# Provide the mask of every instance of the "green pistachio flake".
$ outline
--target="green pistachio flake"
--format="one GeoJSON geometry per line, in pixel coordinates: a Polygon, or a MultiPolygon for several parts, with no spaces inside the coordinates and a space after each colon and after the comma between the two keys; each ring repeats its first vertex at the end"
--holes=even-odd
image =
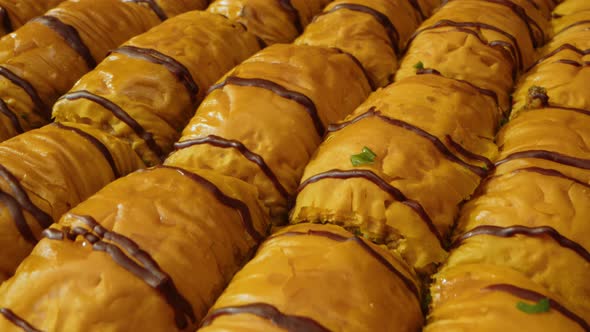
{"type": "Polygon", "coordinates": [[[550,302],[548,298],[544,298],[535,303],[536,304],[531,304],[520,301],[518,302],[516,306],[519,310],[528,314],[534,314],[548,312],[550,309],[550,302]]]}
{"type": "Polygon", "coordinates": [[[352,155],[350,159],[353,166],[355,167],[367,164],[369,164],[373,163],[376,157],[376,154],[371,150],[367,147],[365,147],[367,146],[363,147],[362,152],[358,154],[352,155]]]}
{"type": "Polygon", "coordinates": [[[423,63],[424,62],[420,61],[416,63],[413,67],[417,70],[423,70],[425,68],[423,63]]]}

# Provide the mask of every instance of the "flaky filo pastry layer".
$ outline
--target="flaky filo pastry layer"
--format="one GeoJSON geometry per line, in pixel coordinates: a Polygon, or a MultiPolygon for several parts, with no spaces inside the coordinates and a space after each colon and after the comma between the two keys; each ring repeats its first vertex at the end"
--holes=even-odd
{"type": "Polygon", "coordinates": [[[349,55],[338,50],[312,46],[292,45],[273,45],[255,55],[231,71],[214,86],[184,131],[176,150],[166,161],[167,165],[188,165],[239,178],[258,187],[260,198],[271,210],[271,214],[280,219],[286,212],[288,199],[294,192],[305,165],[319,143],[327,125],[345,117],[367,97],[370,91],[370,86],[361,66],[349,55]]]}
{"type": "Polygon", "coordinates": [[[195,9],[204,8],[205,4],[203,0],[188,1],[184,0],[140,1],[110,0],[98,1],[91,0],[65,1],[57,7],[30,21],[12,34],[0,39],[0,142],[20,133],[46,124],[50,119],[51,105],[64,93],[84,74],[95,67],[107,54],[111,50],[130,38],[148,30],[169,16],[195,9]],[[165,12],[163,8],[172,7],[171,12],[165,12]]]}
{"type": "MultiPolygon", "coordinates": [[[[253,187],[235,179],[204,171],[193,171],[165,166],[141,171],[116,181],[63,216],[59,223],[44,232],[46,238],[40,241],[31,254],[21,265],[14,277],[0,286],[0,305],[23,317],[35,328],[44,331],[193,331],[219,293],[266,233],[269,224],[264,210],[260,207],[253,187]]],[[[0,322],[1,331],[15,330],[15,323],[3,318],[0,322]]]]}
{"type": "Polygon", "coordinates": [[[9,0],[2,0],[0,3],[0,36],[3,36],[12,32],[24,24],[31,19],[41,15],[48,10],[60,4],[63,0],[23,0],[19,1],[9,0]]]}
{"type": "Polygon", "coordinates": [[[335,223],[361,234],[398,252],[414,267],[424,272],[432,268],[431,264],[443,261],[445,257],[443,240],[448,234],[457,212],[457,206],[472,193],[489,166],[487,160],[495,155],[496,149],[492,141],[501,113],[494,99],[472,85],[432,74],[424,74],[403,80],[375,93],[343,122],[330,126],[330,132],[307,166],[300,185],[295,206],[291,213],[290,223],[312,222],[317,223],[335,223]],[[376,155],[373,162],[357,166],[351,165],[351,156],[359,153],[366,147],[376,155]]]}
{"type": "Polygon", "coordinates": [[[359,238],[335,225],[302,224],[288,227],[274,234],[261,245],[256,255],[233,279],[229,286],[219,298],[202,323],[201,332],[226,331],[273,331],[312,332],[343,331],[418,331],[422,323],[418,285],[414,276],[402,259],[367,240],[359,238]]]}
{"type": "Polygon", "coordinates": [[[194,11],[173,18],[118,48],[96,69],[82,79],[77,85],[85,89],[67,94],[55,107],[58,119],[67,121],[22,134],[0,144],[0,148],[11,152],[0,155],[0,164],[6,170],[0,174],[3,195],[17,200],[17,206],[4,201],[0,206],[5,212],[0,217],[0,233],[4,234],[0,241],[7,255],[0,262],[3,280],[10,275],[40,237],[41,231],[67,211],[115,179],[145,166],[143,160],[147,163],[160,163],[160,156],[150,151],[151,146],[168,152],[179,134],[176,129],[185,125],[210,85],[234,65],[256,51],[259,47],[256,38],[238,25],[216,14],[194,11]],[[98,133],[104,146],[98,148],[87,138],[98,133]],[[107,166],[119,160],[131,160],[112,169],[107,166]],[[59,129],[65,126],[78,128],[76,133],[59,129]],[[21,213],[27,221],[24,226],[18,227],[21,213]],[[11,205],[17,212],[7,213],[11,205]],[[26,225],[33,229],[27,232],[26,225]]]}

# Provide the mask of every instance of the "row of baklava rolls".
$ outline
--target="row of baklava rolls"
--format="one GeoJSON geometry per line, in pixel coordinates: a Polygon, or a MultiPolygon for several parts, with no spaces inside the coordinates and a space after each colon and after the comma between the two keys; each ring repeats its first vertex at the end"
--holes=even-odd
{"type": "MultiPolygon", "coordinates": [[[[552,6],[550,2],[457,0],[449,2],[424,23],[413,36],[395,83],[375,93],[343,121],[329,126],[327,135],[306,167],[289,221],[295,225],[278,231],[262,244],[253,260],[238,273],[202,322],[203,331],[419,331],[422,325],[421,300],[427,300],[422,288],[428,281],[427,277],[447,258],[448,240],[462,201],[469,199],[478,185],[495,167],[492,161],[500,154],[493,138],[511,106],[509,97],[518,74],[535,61],[535,46],[541,46],[552,35],[548,21],[552,6]],[[382,246],[369,245],[369,240],[382,246]]],[[[480,324],[473,321],[463,329],[453,326],[441,331],[480,331],[480,324]]],[[[450,307],[466,316],[475,315],[477,308],[463,310],[450,307]]],[[[485,311],[489,304],[484,302],[477,305],[485,311]]]]}
{"type": "MultiPolygon", "coordinates": [[[[230,69],[260,49],[262,45],[274,41],[269,37],[261,42],[258,36],[246,31],[248,21],[241,19],[242,25],[217,14],[222,5],[232,7],[231,1],[220,1],[223,5],[212,4],[210,10],[205,12],[194,11],[171,19],[114,49],[96,69],[83,76],[69,92],[61,97],[52,109],[56,123],[17,136],[0,144],[0,189],[5,196],[0,205],[5,211],[0,217],[0,243],[5,249],[0,256],[0,279],[6,279],[35,245],[42,231],[67,211],[115,179],[148,165],[159,164],[167,154],[211,85],[230,69]]],[[[263,20],[285,26],[296,25],[293,16],[270,15],[263,20]]],[[[264,11],[269,2],[235,1],[249,11],[264,11]]],[[[295,8],[321,8],[321,1],[310,0],[299,2],[295,8]]],[[[257,30],[264,36],[273,36],[273,31],[257,30]]],[[[299,15],[308,21],[313,12],[299,15]]]]}
{"type": "MultiPolygon", "coordinates": [[[[284,222],[289,197],[293,196],[305,166],[329,124],[342,119],[367,98],[372,86],[386,85],[393,76],[397,53],[425,15],[434,9],[433,1],[354,0],[332,2],[293,45],[272,45],[239,65],[213,85],[175,146],[176,150],[163,165],[136,172],[112,183],[62,217],[59,222],[42,232],[44,237],[0,290],[0,312],[6,319],[0,321],[0,329],[8,331],[23,328],[46,331],[193,331],[234,274],[245,262],[268,233],[271,224],[284,222]],[[370,50],[386,47],[388,51],[375,58],[370,50]]],[[[127,84],[111,84],[122,90],[108,91],[111,85],[93,83],[100,67],[121,53],[118,49],[95,71],[84,77],[54,108],[56,119],[75,122],[60,122],[18,137],[60,130],[66,126],[117,137],[121,143],[148,162],[157,163],[160,156],[150,148],[145,135],[141,136],[115,114],[124,114],[138,123],[165,154],[173,140],[158,124],[166,117],[173,119],[187,115],[171,103],[190,105],[188,95],[180,95],[178,91],[186,91],[179,82],[159,83],[163,79],[131,75],[128,62],[119,72],[107,72],[110,82],[130,80],[127,84]],[[134,111],[133,97],[144,110],[134,111]],[[170,103],[160,107],[160,98],[170,103]],[[158,103],[144,102],[157,98],[158,103]]],[[[144,38],[165,46],[165,38],[180,43],[193,43],[190,38],[164,33],[165,26],[172,27],[185,16],[201,29],[221,29],[223,17],[204,13],[190,13],[171,20],[134,41],[144,38]],[[152,33],[162,28],[162,35],[152,33]]],[[[107,162],[88,153],[69,156],[84,164],[83,172],[90,179],[93,174],[112,173],[107,162]],[[96,160],[102,164],[100,169],[88,160],[96,160]]],[[[209,47],[240,37],[221,34],[206,41],[208,47],[191,47],[190,51],[216,59],[238,51],[234,50],[211,51],[209,47]]],[[[381,269],[384,250],[359,240],[378,260],[368,265],[381,269]]],[[[254,12],[259,1],[242,1],[249,4],[243,12],[254,12]]],[[[191,71],[195,78],[206,73],[206,65],[191,71]]],[[[391,259],[391,272],[401,263],[391,259]]],[[[342,248],[359,249],[346,243],[342,248]]],[[[72,175],[60,174],[62,178],[72,179],[72,175]]],[[[35,199],[34,190],[27,197],[35,199]]],[[[159,64],[165,69],[169,62],[159,64]]],[[[232,27],[239,32],[240,24],[232,27]]]]}
{"type": "Polygon", "coordinates": [[[590,52],[590,7],[587,1],[567,0],[554,10],[553,38],[540,52],[540,57],[520,80],[515,92],[511,120],[495,138],[500,150],[495,162],[495,168],[478,189],[476,195],[464,205],[459,218],[449,259],[438,274],[432,287],[433,309],[426,331],[465,331],[476,325],[478,331],[590,331],[590,224],[590,99],[587,90],[590,74],[588,56],[590,52]]]}

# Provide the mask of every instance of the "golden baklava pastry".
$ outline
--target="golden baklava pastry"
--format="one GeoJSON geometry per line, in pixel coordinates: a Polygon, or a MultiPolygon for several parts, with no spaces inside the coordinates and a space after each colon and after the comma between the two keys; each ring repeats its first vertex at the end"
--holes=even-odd
{"type": "Polygon", "coordinates": [[[12,32],[16,29],[25,24],[29,20],[41,15],[48,10],[56,6],[64,0],[22,0],[18,1],[10,0],[2,0],[0,3],[0,36],[3,36],[12,32]]]}
{"type": "Polygon", "coordinates": [[[500,331],[513,332],[528,331],[567,332],[588,332],[590,327],[587,322],[588,311],[580,312],[565,299],[553,293],[513,270],[486,264],[468,264],[460,267],[441,271],[432,287],[432,298],[434,309],[431,313],[425,332],[471,331],[494,332],[500,331]]]}
{"type": "Polygon", "coordinates": [[[146,33],[132,39],[113,51],[98,67],[81,78],[70,91],[61,97],[53,108],[53,116],[56,121],[86,123],[128,141],[147,164],[159,164],[163,158],[167,154],[210,87],[229,70],[257,51],[260,47],[254,35],[248,32],[241,26],[219,15],[200,11],[192,11],[169,20],[146,33]]]}
{"type": "Polygon", "coordinates": [[[256,256],[236,275],[202,322],[200,332],[227,331],[272,331],[313,332],[346,331],[364,332],[387,331],[414,332],[419,330],[423,320],[420,306],[418,285],[414,276],[400,258],[366,240],[357,237],[335,225],[321,225],[306,224],[288,227],[273,235],[261,245],[256,256]]]}
{"type": "Polygon", "coordinates": [[[259,241],[266,235],[268,223],[266,214],[257,201],[254,187],[241,181],[209,172],[162,166],[137,172],[114,182],[63,216],[61,220],[43,233],[45,238],[39,242],[29,257],[22,263],[14,276],[0,287],[0,313],[5,317],[0,320],[0,331],[11,331],[20,329],[15,324],[24,321],[41,331],[85,331],[89,332],[120,331],[194,331],[209,308],[237,270],[252,253],[259,241]],[[16,317],[7,315],[7,310],[16,317]]]}
{"type": "Polygon", "coordinates": [[[217,0],[210,5],[207,10],[211,12],[220,14],[232,20],[242,24],[252,33],[260,37],[265,44],[269,45],[277,43],[289,43],[303,32],[304,28],[310,23],[312,18],[321,11],[321,10],[330,0],[284,0],[278,1],[256,0],[217,0]]]}
{"type": "Polygon", "coordinates": [[[414,2],[403,0],[388,1],[380,0],[337,0],[328,5],[320,15],[307,28],[304,34],[296,40],[296,44],[303,44],[338,48],[351,54],[359,60],[367,71],[375,87],[381,87],[391,83],[398,66],[397,57],[411,35],[417,28],[423,17],[423,9],[414,2]]]}
{"type": "Polygon", "coordinates": [[[409,264],[423,273],[432,273],[433,264],[442,262],[446,256],[444,240],[448,235],[458,209],[458,204],[469,197],[492,165],[489,159],[496,155],[493,137],[501,115],[496,100],[490,92],[466,83],[433,74],[424,74],[399,81],[375,93],[343,122],[330,126],[328,135],[307,166],[299,187],[295,206],[290,215],[290,223],[335,223],[399,252],[409,264]]]}
{"type": "Polygon", "coordinates": [[[564,32],[570,29],[588,25],[588,20],[590,16],[590,2],[583,0],[568,0],[560,3],[553,11],[551,23],[555,37],[564,32]]]}
{"type": "Polygon", "coordinates": [[[517,1],[458,0],[450,1],[425,22],[412,36],[404,62],[396,76],[398,80],[415,74],[415,66],[434,69],[446,76],[468,81],[480,87],[494,91],[498,96],[502,109],[508,113],[510,105],[509,94],[519,71],[526,69],[534,60],[534,47],[541,46],[546,37],[547,23],[539,10],[526,0],[517,1]]]}
{"type": "Polygon", "coordinates": [[[294,193],[306,163],[320,142],[328,125],[345,117],[367,97],[371,90],[362,68],[351,56],[334,49],[310,46],[277,44],[269,47],[250,58],[230,72],[210,89],[210,93],[184,131],[175,151],[165,162],[169,165],[189,165],[195,168],[211,169],[218,173],[237,177],[258,187],[260,198],[277,218],[285,215],[289,196],[294,193]]]}
{"type": "MultiPolygon", "coordinates": [[[[38,17],[33,19],[9,36],[0,40],[0,142],[24,131],[41,126],[50,120],[52,104],[64,93],[84,74],[95,67],[111,50],[130,38],[146,31],[159,23],[168,16],[155,1],[85,0],[62,2],[59,6],[38,17]]],[[[160,3],[183,3],[185,11],[201,8],[205,4],[201,1],[188,3],[184,0],[165,0],[160,3]]]]}
{"type": "Polygon", "coordinates": [[[64,213],[118,177],[140,168],[143,164],[128,144],[98,130],[82,124],[65,124],[55,123],[13,138],[0,144],[0,242],[3,248],[0,254],[0,280],[4,280],[14,273],[17,266],[30,252],[33,247],[41,237],[42,230],[48,227],[64,213]]]}

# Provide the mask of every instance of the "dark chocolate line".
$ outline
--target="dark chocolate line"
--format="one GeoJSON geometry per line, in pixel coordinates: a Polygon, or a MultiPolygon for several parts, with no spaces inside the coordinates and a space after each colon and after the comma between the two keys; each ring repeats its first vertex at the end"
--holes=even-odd
{"type": "Polygon", "coordinates": [[[0,20],[4,29],[6,33],[6,34],[10,33],[14,31],[14,29],[7,10],[4,7],[0,6],[0,20]]]}
{"type": "Polygon", "coordinates": [[[581,56],[584,56],[590,54],[590,49],[584,50],[582,50],[569,43],[566,43],[553,50],[552,51],[536,60],[527,70],[528,71],[532,70],[531,69],[547,59],[555,55],[560,52],[565,50],[569,50],[574,52],[581,56]]]}
{"type": "Polygon", "coordinates": [[[556,177],[571,181],[579,185],[581,185],[589,189],[590,189],[590,184],[584,182],[572,177],[566,175],[558,171],[553,169],[549,169],[538,167],[528,167],[517,169],[505,174],[514,174],[522,172],[526,172],[537,173],[546,176],[556,177]]]}
{"type": "Polygon", "coordinates": [[[15,199],[22,208],[30,213],[37,221],[42,228],[46,228],[53,224],[53,218],[48,214],[32,203],[26,191],[22,186],[18,178],[11,173],[7,168],[0,164],[0,178],[4,180],[9,186],[13,193],[15,199]]]}
{"type": "MultiPolygon", "coordinates": [[[[521,19],[526,26],[532,43],[535,48],[539,47],[545,43],[545,37],[543,29],[527,14],[525,9],[513,2],[508,0],[479,0],[482,1],[492,3],[507,7],[515,14],[521,19]],[[542,40],[538,41],[535,37],[532,25],[534,26],[541,35],[542,40]]],[[[453,0],[444,0],[443,3],[445,4],[453,0]]]]}
{"type": "Polygon", "coordinates": [[[583,21],[578,21],[569,25],[565,27],[554,35],[553,38],[554,38],[564,32],[577,26],[583,25],[586,24],[590,24],[590,20],[581,20],[583,21]]]}
{"type": "Polygon", "coordinates": [[[92,69],[96,66],[96,61],[93,57],[88,47],[84,43],[76,29],[72,26],[63,22],[57,18],[52,16],[40,16],[30,21],[35,22],[45,25],[64,39],[66,43],[80,55],[84,60],[89,68],[92,69]]]}
{"type": "MultiPolygon", "coordinates": [[[[150,254],[145,251],[135,242],[131,239],[123,235],[107,229],[98,223],[93,217],[85,215],[77,215],[69,213],[70,216],[82,222],[92,229],[88,231],[80,227],[76,227],[69,232],[74,236],[66,236],[70,239],[74,241],[76,236],[81,235],[91,243],[93,250],[106,252],[120,266],[130,272],[160,293],[173,310],[175,314],[175,323],[179,329],[185,329],[188,325],[187,317],[194,323],[196,319],[192,306],[188,300],[179,292],[170,276],[164,271],[160,267],[150,254]],[[112,243],[105,242],[105,240],[109,241],[112,243]]],[[[49,231],[42,234],[47,237],[54,236],[49,231]]]]}
{"type": "Polygon", "coordinates": [[[553,62],[551,63],[556,63],[574,66],[577,67],[579,67],[590,66],[590,62],[589,61],[579,62],[574,60],[564,59],[560,59],[553,62]]]}
{"type": "Polygon", "coordinates": [[[522,151],[516,152],[511,154],[505,158],[495,163],[496,167],[507,162],[511,160],[529,158],[546,160],[574,167],[583,169],[590,170],[590,160],[574,157],[569,156],[556,152],[544,150],[528,150],[526,151],[522,151]]]}
{"type": "Polygon", "coordinates": [[[443,248],[444,248],[443,239],[441,235],[428,214],[420,203],[414,200],[408,198],[397,188],[393,186],[381,178],[376,174],[370,170],[365,169],[345,170],[334,169],[329,171],[323,172],[310,177],[301,183],[297,191],[298,195],[306,186],[325,179],[340,179],[344,180],[354,178],[361,178],[367,180],[375,185],[401,203],[412,209],[425,223],[429,229],[436,237],[443,248]]]}
{"type": "Polygon", "coordinates": [[[286,13],[292,17],[293,23],[298,33],[301,34],[304,30],[299,12],[293,5],[291,1],[292,0],[279,0],[279,5],[280,5],[282,9],[284,9],[286,13]]]}
{"type": "Polygon", "coordinates": [[[266,237],[255,229],[248,205],[242,201],[231,197],[222,192],[215,184],[195,173],[189,171],[182,168],[166,165],[159,165],[152,169],[167,169],[175,171],[184,176],[190,179],[206,189],[208,191],[215,196],[220,203],[230,208],[235,210],[241,215],[242,223],[248,234],[257,242],[260,242],[266,237]]]}
{"type": "Polygon", "coordinates": [[[419,0],[409,0],[409,2],[414,9],[418,14],[420,18],[422,21],[426,19],[427,17],[427,16],[423,11],[418,1],[419,0]]]}
{"type": "Polygon", "coordinates": [[[571,311],[555,300],[537,292],[509,284],[494,284],[486,287],[482,290],[498,291],[508,293],[514,296],[525,300],[537,302],[543,299],[548,299],[550,304],[550,308],[560,313],[564,316],[575,322],[577,324],[585,331],[590,332],[590,325],[581,317],[571,311]]]}
{"type": "Polygon", "coordinates": [[[448,133],[445,137],[448,143],[459,153],[465,157],[469,159],[474,160],[481,162],[485,164],[488,172],[494,169],[495,167],[494,163],[489,159],[484,156],[476,154],[466,149],[460,144],[453,140],[453,139],[448,133]]]}
{"type": "Polygon", "coordinates": [[[24,130],[21,125],[16,114],[14,113],[4,101],[4,100],[0,98],[0,114],[2,114],[6,116],[10,121],[12,125],[16,132],[20,134],[24,132],[24,130]]]}
{"type": "Polygon", "coordinates": [[[23,90],[30,98],[34,105],[36,113],[39,113],[44,119],[49,120],[51,117],[51,111],[42,100],[37,91],[28,81],[20,77],[10,70],[4,66],[0,66],[0,76],[2,76],[9,80],[11,83],[17,86],[23,90]]]}
{"type": "Polygon", "coordinates": [[[9,321],[14,325],[22,329],[22,331],[27,332],[41,332],[41,331],[37,329],[23,319],[17,315],[11,310],[7,308],[0,308],[0,314],[2,314],[5,319],[9,321]]]}
{"type": "Polygon", "coordinates": [[[265,89],[284,98],[291,100],[303,106],[313,121],[315,128],[319,136],[322,137],[325,131],[325,128],[321,120],[315,104],[310,98],[303,94],[296,91],[286,89],[286,88],[274,82],[265,79],[255,78],[242,78],[234,76],[229,76],[222,82],[211,86],[207,93],[210,93],[215,90],[220,89],[228,85],[234,85],[246,87],[255,87],[265,89]]]}
{"type": "Polygon", "coordinates": [[[136,135],[143,139],[150,150],[159,157],[163,158],[163,151],[157,144],[153,136],[153,134],[145,130],[141,124],[139,123],[119,106],[107,99],[85,90],[81,90],[68,93],[62,96],[60,99],[73,100],[82,99],[86,99],[99,105],[106,110],[110,112],[117,118],[126,124],[134,131],[136,135]]]}
{"type": "Polygon", "coordinates": [[[25,240],[30,243],[34,245],[38,242],[33,233],[26,220],[22,211],[21,205],[10,195],[0,190],[0,203],[4,205],[8,210],[14,222],[17,229],[23,238],[25,240]]]}
{"type": "Polygon", "coordinates": [[[58,122],[54,122],[53,125],[61,129],[71,131],[80,136],[84,139],[90,143],[99,150],[99,151],[104,157],[109,164],[113,172],[114,178],[118,178],[122,175],[117,168],[116,164],[112,155],[108,148],[99,140],[93,136],[78,128],[68,126],[58,122]]]}
{"type": "Polygon", "coordinates": [[[129,57],[141,59],[155,64],[162,65],[184,85],[187,91],[194,107],[197,102],[197,96],[199,92],[199,88],[192,75],[188,69],[184,65],[173,58],[153,49],[136,47],[128,45],[124,45],[112,51],[118,53],[123,54],[129,57]]]}
{"type": "Polygon", "coordinates": [[[391,125],[396,126],[414,133],[424,138],[433,144],[436,149],[448,160],[464,167],[481,177],[487,176],[487,171],[483,168],[471,165],[454,155],[439,138],[418,127],[404,121],[398,119],[394,119],[383,114],[375,109],[375,107],[371,107],[368,111],[351,120],[334,125],[330,125],[328,128],[328,132],[334,132],[367,118],[375,117],[391,125]]]}
{"type": "MultiPolygon", "coordinates": [[[[492,98],[497,106],[500,107],[499,99],[496,93],[492,90],[479,87],[468,81],[454,78],[448,78],[454,80],[461,83],[468,85],[472,88],[476,90],[480,93],[489,97],[492,98]]],[[[423,75],[428,74],[441,76],[447,78],[447,77],[443,75],[435,69],[429,68],[425,68],[421,69],[418,69],[416,72],[417,75],[423,75]]]]}
{"type": "Polygon", "coordinates": [[[443,27],[452,27],[457,28],[458,31],[465,33],[469,33],[475,36],[485,45],[494,46],[496,41],[488,42],[484,41],[481,36],[473,31],[463,28],[474,28],[494,31],[501,34],[510,40],[513,45],[511,51],[516,52],[516,59],[518,68],[522,69],[524,64],[520,47],[517,40],[514,36],[503,30],[492,25],[478,22],[457,22],[450,20],[444,19],[438,21],[432,25],[415,31],[408,41],[407,45],[409,46],[415,38],[423,32],[436,29],[443,27]]]}
{"type": "Polygon", "coordinates": [[[257,316],[271,322],[276,326],[289,332],[330,332],[330,330],[324,327],[312,318],[294,315],[289,315],[282,312],[273,305],[265,303],[253,303],[243,305],[219,308],[214,310],[207,315],[202,322],[200,328],[205,327],[210,325],[217,317],[240,314],[248,314],[257,316]]]}
{"type": "Polygon", "coordinates": [[[168,19],[167,15],[166,14],[163,10],[157,3],[155,0],[125,0],[122,2],[131,3],[146,3],[150,8],[157,16],[161,21],[164,21],[168,19]]]}
{"type": "Polygon", "coordinates": [[[399,55],[400,51],[399,43],[400,37],[399,33],[391,21],[388,16],[370,7],[364,5],[349,3],[340,3],[321,14],[322,15],[329,14],[342,9],[345,9],[359,12],[373,16],[375,20],[381,24],[387,33],[390,40],[390,44],[395,53],[399,55]]]}
{"type": "Polygon", "coordinates": [[[354,236],[350,237],[346,237],[342,235],[327,231],[309,230],[306,232],[299,232],[295,231],[282,233],[269,237],[268,241],[279,237],[288,236],[314,236],[327,238],[333,241],[342,242],[353,242],[357,244],[391,272],[396,275],[413,294],[419,301],[420,297],[420,293],[416,285],[407,277],[397,269],[390,262],[359,237],[354,236]]]}
{"type": "Polygon", "coordinates": [[[503,227],[488,225],[482,225],[484,226],[479,226],[463,234],[455,240],[451,246],[451,250],[459,246],[466,240],[475,236],[484,235],[507,238],[516,236],[517,235],[522,235],[530,237],[542,237],[546,236],[550,237],[562,247],[572,250],[588,262],[590,262],[590,253],[583,246],[572,240],[562,235],[555,229],[549,226],[535,227],[529,227],[520,225],[516,225],[508,227],[503,227]]]}
{"type": "Polygon", "coordinates": [[[190,147],[195,145],[206,144],[212,145],[221,148],[231,148],[235,149],[251,162],[255,163],[273,184],[275,188],[283,198],[287,199],[290,196],[289,193],[281,183],[276,175],[265,161],[263,157],[251,151],[242,143],[236,140],[230,140],[214,135],[208,135],[208,136],[175,143],[174,148],[178,150],[190,147]]]}

